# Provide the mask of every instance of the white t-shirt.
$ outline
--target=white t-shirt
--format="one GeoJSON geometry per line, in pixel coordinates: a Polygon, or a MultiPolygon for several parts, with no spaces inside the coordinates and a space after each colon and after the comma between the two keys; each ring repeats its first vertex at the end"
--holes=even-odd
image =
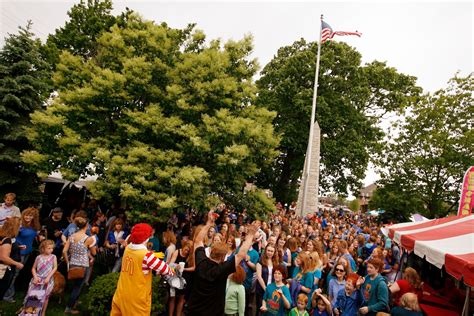
{"type": "Polygon", "coordinates": [[[4,223],[7,217],[16,217],[21,218],[21,213],[19,209],[19,208],[14,205],[8,207],[4,204],[6,203],[2,203],[0,206],[0,227],[3,226],[4,223]]]}
{"type": "Polygon", "coordinates": [[[273,271],[273,267],[267,266],[268,270],[268,273],[267,286],[271,283],[272,283],[272,276],[271,278],[273,271]]]}

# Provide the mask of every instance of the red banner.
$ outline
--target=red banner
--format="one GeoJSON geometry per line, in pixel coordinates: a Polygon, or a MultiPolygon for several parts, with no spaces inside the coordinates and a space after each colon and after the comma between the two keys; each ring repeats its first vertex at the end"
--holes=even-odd
{"type": "Polygon", "coordinates": [[[461,195],[459,203],[458,215],[467,215],[471,214],[474,207],[474,166],[471,166],[466,172],[464,177],[463,184],[461,191],[461,195]]]}

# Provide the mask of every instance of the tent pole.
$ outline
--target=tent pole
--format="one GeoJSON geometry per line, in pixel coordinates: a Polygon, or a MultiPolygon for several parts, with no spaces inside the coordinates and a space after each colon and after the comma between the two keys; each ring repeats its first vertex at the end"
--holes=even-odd
{"type": "MultiPolygon", "coordinates": [[[[399,268],[395,276],[394,282],[396,282],[400,272],[403,271],[404,262],[405,258],[407,255],[407,251],[405,250],[404,249],[402,255],[400,259],[399,268]]],[[[402,249],[401,247],[400,249],[402,249]]]]}
{"type": "Polygon", "coordinates": [[[463,316],[467,316],[469,315],[469,311],[470,295],[471,287],[468,285],[466,289],[466,296],[464,305],[462,314],[463,316]]]}

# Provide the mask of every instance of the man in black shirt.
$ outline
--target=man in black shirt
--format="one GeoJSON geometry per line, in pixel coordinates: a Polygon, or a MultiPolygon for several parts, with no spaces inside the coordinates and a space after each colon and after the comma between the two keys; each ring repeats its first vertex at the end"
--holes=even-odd
{"type": "Polygon", "coordinates": [[[245,240],[241,245],[238,253],[232,258],[225,262],[224,260],[227,250],[225,243],[214,243],[211,249],[210,258],[207,258],[204,248],[203,241],[210,227],[214,224],[215,218],[214,211],[208,213],[207,223],[199,232],[194,242],[195,260],[195,270],[192,288],[189,303],[189,314],[195,316],[219,316],[224,315],[226,285],[228,276],[234,272],[239,264],[247,255],[247,253],[252,244],[254,236],[257,230],[255,226],[251,225],[247,228],[247,232],[245,240]]]}
{"type": "Polygon", "coordinates": [[[51,216],[46,219],[43,223],[46,229],[46,238],[55,241],[55,248],[54,253],[59,259],[62,254],[62,243],[61,238],[63,231],[70,223],[63,216],[63,211],[59,206],[51,210],[51,216]]]}

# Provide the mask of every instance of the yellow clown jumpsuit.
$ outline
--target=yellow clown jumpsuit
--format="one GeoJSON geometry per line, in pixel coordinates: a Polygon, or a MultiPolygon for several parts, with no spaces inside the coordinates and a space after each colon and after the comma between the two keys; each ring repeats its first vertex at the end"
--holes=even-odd
{"type": "Polygon", "coordinates": [[[116,291],[113,298],[111,316],[116,316],[120,315],[127,316],[149,316],[151,312],[152,294],[152,273],[144,274],[142,270],[142,265],[145,255],[150,251],[143,249],[133,250],[126,246],[122,261],[122,267],[116,291]]]}

